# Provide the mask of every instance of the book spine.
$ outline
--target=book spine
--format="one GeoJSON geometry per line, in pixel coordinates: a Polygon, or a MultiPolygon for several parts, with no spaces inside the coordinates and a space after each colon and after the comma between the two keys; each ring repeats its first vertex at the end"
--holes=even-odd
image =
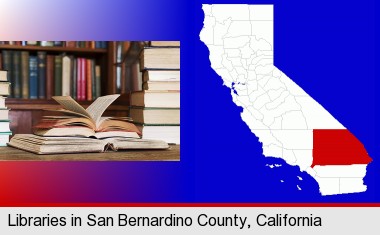
{"type": "Polygon", "coordinates": [[[58,47],[62,47],[63,45],[63,41],[55,41],[53,42],[54,46],[58,47]]]}
{"type": "Polygon", "coordinates": [[[95,66],[96,86],[96,95],[95,97],[97,98],[101,96],[101,67],[98,65],[95,66]]]}
{"type": "Polygon", "coordinates": [[[73,57],[72,56],[71,71],[71,90],[72,98],[76,100],[77,98],[78,100],[77,93],[77,59],[73,57]]]}
{"type": "Polygon", "coordinates": [[[82,58],[81,61],[81,91],[82,100],[86,100],[87,96],[86,98],[86,89],[87,89],[86,85],[87,81],[86,72],[86,59],[84,58],[82,58]]]}
{"type": "Polygon", "coordinates": [[[38,45],[38,41],[27,41],[27,43],[26,41],[27,45],[33,46],[37,46],[38,45]]]}
{"type": "Polygon", "coordinates": [[[62,94],[62,56],[60,55],[56,55],[58,56],[55,56],[54,76],[55,77],[54,81],[55,87],[55,93],[54,91],[55,96],[61,96],[62,94]]]}
{"type": "Polygon", "coordinates": [[[95,41],[95,48],[103,48],[102,45],[102,41],[95,41]]]}
{"type": "Polygon", "coordinates": [[[82,84],[81,77],[81,58],[77,58],[76,62],[77,66],[77,74],[76,78],[77,76],[76,82],[77,80],[77,87],[76,92],[77,96],[77,100],[82,100],[81,89],[81,82],[82,84]]]}
{"type": "Polygon", "coordinates": [[[92,99],[92,85],[93,87],[92,80],[92,72],[91,61],[90,59],[86,59],[86,72],[87,92],[86,90],[87,97],[86,97],[88,101],[91,101],[92,99]]]}
{"type": "Polygon", "coordinates": [[[0,51],[0,70],[3,70],[3,63],[2,58],[2,54],[0,51]]]}
{"type": "Polygon", "coordinates": [[[29,52],[25,51],[22,51],[21,54],[21,76],[22,94],[22,98],[24,99],[28,99],[29,97],[29,52]]]}
{"type": "Polygon", "coordinates": [[[51,99],[53,95],[54,87],[54,56],[52,55],[47,55],[47,59],[46,66],[47,70],[46,77],[46,97],[47,99],[51,99]]]}
{"type": "Polygon", "coordinates": [[[38,97],[38,67],[37,56],[30,56],[29,59],[29,98],[32,99],[37,99],[38,97]]]}
{"type": "Polygon", "coordinates": [[[66,47],[76,47],[76,41],[66,41],[66,47]]]}
{"type": "Polygon", "coordinates": [[[62,95],[64,96],[68,96],[72,95],[70,93],[71,84],[70,86],[70,74],[71,60],[69,56],[64,56],[62,60],[62,95]]]}
{"type": "MultiPolygon", "coordinates": [[[[13,82],[12,69],[12,52],[7,50],[3,50],[2,53],[2,60],[3,64],[2,64],[3,69],[8,71],[7,76],[7,80],[12,83],[11,84],[11,86],[13,82]]],[[[12,91],[11,93],[11,98],[12,96],[12,91]]]]}
{"type": "Polygon", "coordinates": [[[40,46],[46,46],[50,47],[54,45],[53,41],[40,41],[40,46]]]}
{"type": "Polygon", "coordinates": [[[96,77],[95,64],[95,60],[91,60],[91,72],[92,88],[92,99],[95,100],[96,96],[96,77]]]}
{"type": "Polygon", "coordinates": [[[38,82],[39,86],[38,93],[38,97],[41,99],[45,99],[46,97],[46,52],[39,51],[38,53],[37,51],[38,65],[38,82]]]}
{"type": "Polygon", "coordinates": [[[19,51],[14,51],[13,54],[13,85],[12,83],[13,89],[13,97],[16,98],[21,98],[21,52],[19,51]]]}

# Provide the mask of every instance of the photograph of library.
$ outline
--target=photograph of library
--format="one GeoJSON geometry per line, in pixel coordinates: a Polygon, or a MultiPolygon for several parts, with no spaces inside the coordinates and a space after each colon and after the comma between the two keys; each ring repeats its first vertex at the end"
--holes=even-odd
{"type": "Polygon", "coordinates": [[[8,160],[57,161],[62,160],[79,161],[180,161],[180,41],[0,41],[0,160],[8,160]]]}

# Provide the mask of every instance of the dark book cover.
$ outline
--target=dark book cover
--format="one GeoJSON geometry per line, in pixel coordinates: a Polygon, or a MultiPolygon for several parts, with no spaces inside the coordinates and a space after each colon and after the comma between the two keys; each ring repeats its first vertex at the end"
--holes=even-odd
{"type": "Polygon", "coordinates": [[[22,94],[22,98],[24,99],[28,99],[29,97],[29,52],[27,51],[22,51],[21,54],[21,78],[22,94]]]}
{"type": "Polygon", "coordinates": [[[13,81],[12,85],[13,95],[14,98],[21,98],[22,94],[21,87],[21,52],[19,51],[14,51],[13,54],[12,62],[13,66],[13,74],[12,72],[13,77],[13,81]]]}
{"type": "Polygon", "coordinates": [[[76,87],[77,100],[82,100],[81,91],[82,84],[81,77],[81,58],[77,58],[76,62],[77,66],[77,76],[76,80],[77,88],[76,87]]]}
{"type": "Polygon", "coordinates": [[[91,60],[91,71],[92,87],[92,98],[94,101],[97,97],[96,96],[96,79],[95,64],[95,60],[91,60]]]}
{"type": "Polygon", "coordinates": [[[30,99],[37,99],[38,97],[38,67],[37,56],[29,56],[29,93],[30,99]]]}
{"type": "MultiPolygon", "coordinates": [[[[13,84],[12,67],[12,51],[4,50],[2,52],[2,66],[3,70],[7,70],[9,72],[7,73],[8,81],[12,84],[13,84]]],[[[11,89],[11,93],[10,97],[13,97],[13,89],[11,89]]]]}
{"type": "Polygon", "coordinates": [[[58,47],[62,47],[63,45],[63,41],[53,41],[53,45],[58,47]]]}
{"type": "Polygon", "coordinates": [[[46,52],[39,51],[38,53],[37,51],[38,65],[38,85],[39,83],[38,95],[40,99],[45,99],[46,97],[46,52]]]}
{"type": "Polygon", "coordinates": [[[70,71],[71,71],[70,77],[71,81],[71,92],[73,99],[77,100],[77,59],[73,57],[71,58],[72,60],[71,67],[70,71]]]}
{"type": "Polygon", "coordinates": [[[52,55],[47,55],[46,64],[46,97],[47,99],[51,99],[54,94],[54,56],[52,55]]]}
{"type": "Polygon", "coordinates": [[[56,57],[55,55],[54,68],[54,85],[55,89],[54,95],[57,96],[61,96],[62,94],[62,57],[61,55],[57,55],[56,57]]]}

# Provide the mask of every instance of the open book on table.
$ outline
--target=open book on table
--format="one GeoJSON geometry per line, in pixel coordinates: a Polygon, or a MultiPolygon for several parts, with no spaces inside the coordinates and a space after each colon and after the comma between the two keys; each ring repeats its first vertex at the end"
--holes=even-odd
{"type": "Polygon", "coordinates": [[[133,124],[129,118],[125,117],[102,117],[103,113],[109,106],[113,102],[121,95],[116,94],[114,95],[109,95],[97,98],[87,109],[85,109],[73,99],[69,96],[57,96],[51,97],[56,101],[64,108],[56,110],[48,110],[51,111],[56,111],[64,114],[60,116],[44,116],[40,123],[34,126],[33,130],[34,134],[41,136],[70,136],[93,137],[100,139],[111,137],[130,137],[139,138],[141,134],[137,127],[133,124]]]}

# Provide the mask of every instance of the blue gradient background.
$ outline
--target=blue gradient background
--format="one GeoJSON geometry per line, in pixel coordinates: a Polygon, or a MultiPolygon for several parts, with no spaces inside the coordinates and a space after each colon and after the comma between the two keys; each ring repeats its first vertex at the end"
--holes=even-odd
{"type": "Polygon", "coordinates": [[[379,86],[378,47],[375,43],[378,37],[375,11],[380,9],[375,0],[364,0],[352,5],[344,1],[292,1],[288,0],[268,1],[239,1],[250,4],[267,3],[275,5],[275,64],[325,107],[362,142],[374,160],[367,169],[368,173],[365,179],[368,189],[366,193],[338,196],[321,197],[318,193],[318,186],[307,174],[299,172],[299,168],[287,166],[281,160],[262,157],[260,144],[240,118],[241,109],[233,104],[229,89],[222,86],[222,81],[210,67],[207,48],[199,40],[199,33],[202,27],[203,15],[200,1],[80,1],[76,0],[56,1],[16,1],[7,0],[0,3],[1,40],[181,40],[181,162],[0,162],[0,204],[34,202],[320,202],[325,201],[380,202],[379,181],[379,136],[380,130],[378,104],[379,96],[377,92],[379,86]],[[281,163],[283,167],[272,169],[265,167],[269,163],[281,163]],[[301,176],[305,180],[299,181],[297,176],[301,176]],[[296,184],[301,187],[302,191],[297,190],[296,184]]]}

